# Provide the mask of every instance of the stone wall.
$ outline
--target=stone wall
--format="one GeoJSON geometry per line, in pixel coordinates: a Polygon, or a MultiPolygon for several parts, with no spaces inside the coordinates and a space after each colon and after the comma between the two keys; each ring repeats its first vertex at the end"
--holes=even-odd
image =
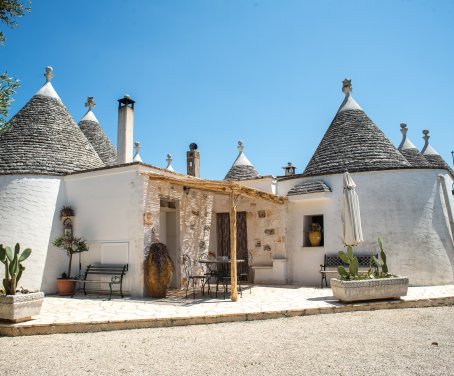
{"type": "MultiPolygon", "coordinates": [[[[154,242],[160,240],[161,230],[161,200],[174,201],[179,221],[179,240],[177,245],[177,249],[178,260],[173,260],[176,268],[180,268],[175,272],[181,276],[180,282],[183,286],[186,281],[181,258],[183,254],[188,254],[193,261],[198,259],[202,253],[209,249],[213,200],[213,195],[196,189],[185,189],[181,186],[175,185],[165,182],[150,181],[146,179],[145,183],[143,213],[144,211],[144,257],[146,257],[149,247],[154,242]]],[[[194,261],[194,272],[199,273],[200,264],[194,261]]]]}
{"type": "MultiPolygon", "coordinates": [[[[248,250],[252,257],[252,266],[272,266],[274,259],[286,258],[286,229],[286,205],[277,204],[260,199],[253,199],[241,197],[237,207],[237,212],[247,212],[247,228],[248,250]]],[[[211,240],[210,245],[210,251],[217,254],[217,242],[216,213],[225,213],[230,211],[228,195],[216,195],[213,212],[211,240]]]]}

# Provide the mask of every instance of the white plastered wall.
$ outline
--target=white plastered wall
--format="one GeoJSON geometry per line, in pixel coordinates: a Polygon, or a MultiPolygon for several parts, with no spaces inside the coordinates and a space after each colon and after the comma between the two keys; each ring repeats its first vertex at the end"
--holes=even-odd
{"type": "MultiPolygon", "coordinates": [[[[382,237],[388,257],[388,264],[392,273],[409,276],[411,285],[430,285],[453,283],[454,249],[447,213],[447,204],[453,206],[452,196],[443,194],[442,184],[451,185],[452,181],[445,170],[409,169],[374,172],[352,173],[356,185],[360,203],[363,233],[365,241],[355,248],[363,252],[372,253],[378,249],[377,238],[382,237]],[[445,181],[439,178],[439,173],[445,176],[445,181]]],[[[343,200],[343,185],[342,174],[326,176],[285,180],[278,184],[278,193],[284,195],[293,186],[303,181],[322,180],[332,189],[332,193],[293,196],[289,204],[288,237],[287,249],[290,261],[290,274],[293,284],[320,285],[320,267],[325,253],[336,253],[343,248],[341,215],[343,200]],[[324,246],[316,249],[303,247],[303,215],[324,215],[324,246]]]]}
{"type": "MultiPolygon", "coordinates": [[[[56,217],[56,210],[64,200],[64,195],[61,178],[56,177],[18,175],[20,176],[0,176],[0,243],[13,247],[17,242],[21,244],[21,249],[32,248],[32,255],[23,263],[26,268],[18,285],[28,289],[40,289],[46,291],[45,266],[49,243],[52,238],[52,230],[56,217]]],[[[3,263],[0,267],[0,278],[3,279],[4,272],[3,263]]]]}
{"type": "MultiPolygon", "coordinates": [[[[139,174],[138,166],[125,166],[127,167],[108,169],[71,175],[64,177],[65,189],[65,202],[60,205],[70,205],[76,211],[73,223],[74,229],[74,235],[87,239],[90,250],[81,254],[81,270],[84,271],[87,265],[94,263],[109,264],[130,264],[127,276],[123,282],[123,290],[133,296],[142,296],[143,290],[143,246],[142,215],[141,211],[142,203],[143,176],[139,174]]],[[[68,259],[65,252],[50,245],[46,270],[48,281],[44,291],[55,291],[55,278],[67,269],[68,259]]],[[[79,258],[76,254],[73,258],[72,275],[78,274],[79,258]]],[[[55,224],[55,237],[62,233],[62,226],[58,220],[55,224]]],[[[106,285],[98,287],[105,289],[106,285]]]]}

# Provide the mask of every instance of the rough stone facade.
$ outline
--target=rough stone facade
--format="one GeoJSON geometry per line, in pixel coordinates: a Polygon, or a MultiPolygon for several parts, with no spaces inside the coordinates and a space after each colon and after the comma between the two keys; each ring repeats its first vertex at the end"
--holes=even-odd
{"type": "MultiPolygon", "coordinates": [[[[213,204],[213,195],[209,193],[194,189],[186,190],[181,186],[174,185],[164,182],[159,182],[147,180],[145,183],[144,196],[144,255],[145,257],[150,245],[159,239],[161,231],[160,215],[161,211],[161,199],[175,201],[178,212],[179,222],[179,257],[186,254],[194,261],[200,258],[201,254],[209,249],[212,212],[213,204]]],[[[180,267],[181,282],[182,286],[186,282],[182,262],[176,262],[179,260],[173,260],[176,267],[180,267]]],[[[202,272],[200,264],[194,262],[194,273],[202,272]]]]}

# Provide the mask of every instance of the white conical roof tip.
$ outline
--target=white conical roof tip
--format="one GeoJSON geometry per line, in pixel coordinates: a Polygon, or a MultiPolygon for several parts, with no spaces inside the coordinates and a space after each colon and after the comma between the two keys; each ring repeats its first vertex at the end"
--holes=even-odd
{"type": "Polygon", "coordinates": [[[87,96],[87,102],[85,103],[85,107],[88,107],[88,110],[84,116],[81,120],[82,121],[91,121],[95,122],[99,124],[99,122],[94,114],[92,110],[92,108],[96,106],[95,102],[94,101],[94,97],[89,96],[88,98],[87,96]]]}
{"type": "Polygon", "coordinates": [[[407,138],[407,133],[408,129],[406,124],[405,123],[401,123],[400,125],[403,138],[398,148],[398,150],[417,149],[415,145],[407,138]]]}
{"type": "Polygon", "coordinates": [[[424,155],[439,155],[439,154],[429,143],[429,138],[430,138],[429,134],[429,130],[424,130],[422,131],[423,135],[422,139],[423,138],[425,142],[425,144],[421,152],[424,155]]]}
{"type": "Polygon", "coordinates": [[[51,83],[52,78],[54,77],[53,72],[53,68],[49,66],[48,65],[45,69],[45,73],[44,75],[46,79],[46,81],[44,85],[34,94],[37,95],[45,96],[57,99],[61,101],[60,97],[58,95],[53,87],[51,83]]]}
{"type": "Polygon", "coordinates": [[[174,169],[172,165],[172,163],[173,159],[171,154],[167,154],[167,160],[166,158],[167,165],[165,169],[169,171],[174,171],[174,169]]]}
{"type": "Polygon", "coordinates": [[[233,166],[239,166],[237,165],[246,166],[253,166],[252,164],[245,155],[244,152],[244,144],[242,141],[238,141],[238,145],[237,148],[239,152],[239,153],[236,159],[233,164],[233,166]]]}
{"type": "Polygon", "coordinates": [[[353,80],[344,79],[343,82],[342,91],[345,95],[344,101],[342,103],[338,110],[338,113],[343,111],[350,110],[363,110],[353,98],[351,95],[352,90],[352,86],[351,81],[353,80]]]}
{"type": "Polygon", "coordinates": [[[142,162],[142,160],[139,153],[140,151],[140,143],[141,142],[137,141],[133,143],[135,144],[134,145],[135,153],[133,158],[133,162],[142,162]]]}

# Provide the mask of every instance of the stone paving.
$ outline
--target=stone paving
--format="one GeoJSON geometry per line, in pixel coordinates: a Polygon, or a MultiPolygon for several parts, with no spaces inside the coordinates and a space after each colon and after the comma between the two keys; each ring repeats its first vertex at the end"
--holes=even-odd
{"type": "Polygon", "coordinates": [[[443,286],[409,287],[407,296],[399,300],[393,300],[348,304],[343,304],[333,298],[330,288],[323,289],[291,286],[254,286],[245,290],[236,302],[221,298],[202,296],[199,292],[194,300],[191,295],[186,299],[183,290],[171,290],[166,299],[145,299],[115,297],[110,301],[104,296],[78,294],[74,298],[53,296],[46,296],[40,315],[30,321],[16,324],[0,323],[0,335],[23,335],[77,332],[89,332],[150,327],[157,327],[252,320],[302,315],[344,312],[348,311],[448,305],[454,305],[454,285],[443,286]]]}

